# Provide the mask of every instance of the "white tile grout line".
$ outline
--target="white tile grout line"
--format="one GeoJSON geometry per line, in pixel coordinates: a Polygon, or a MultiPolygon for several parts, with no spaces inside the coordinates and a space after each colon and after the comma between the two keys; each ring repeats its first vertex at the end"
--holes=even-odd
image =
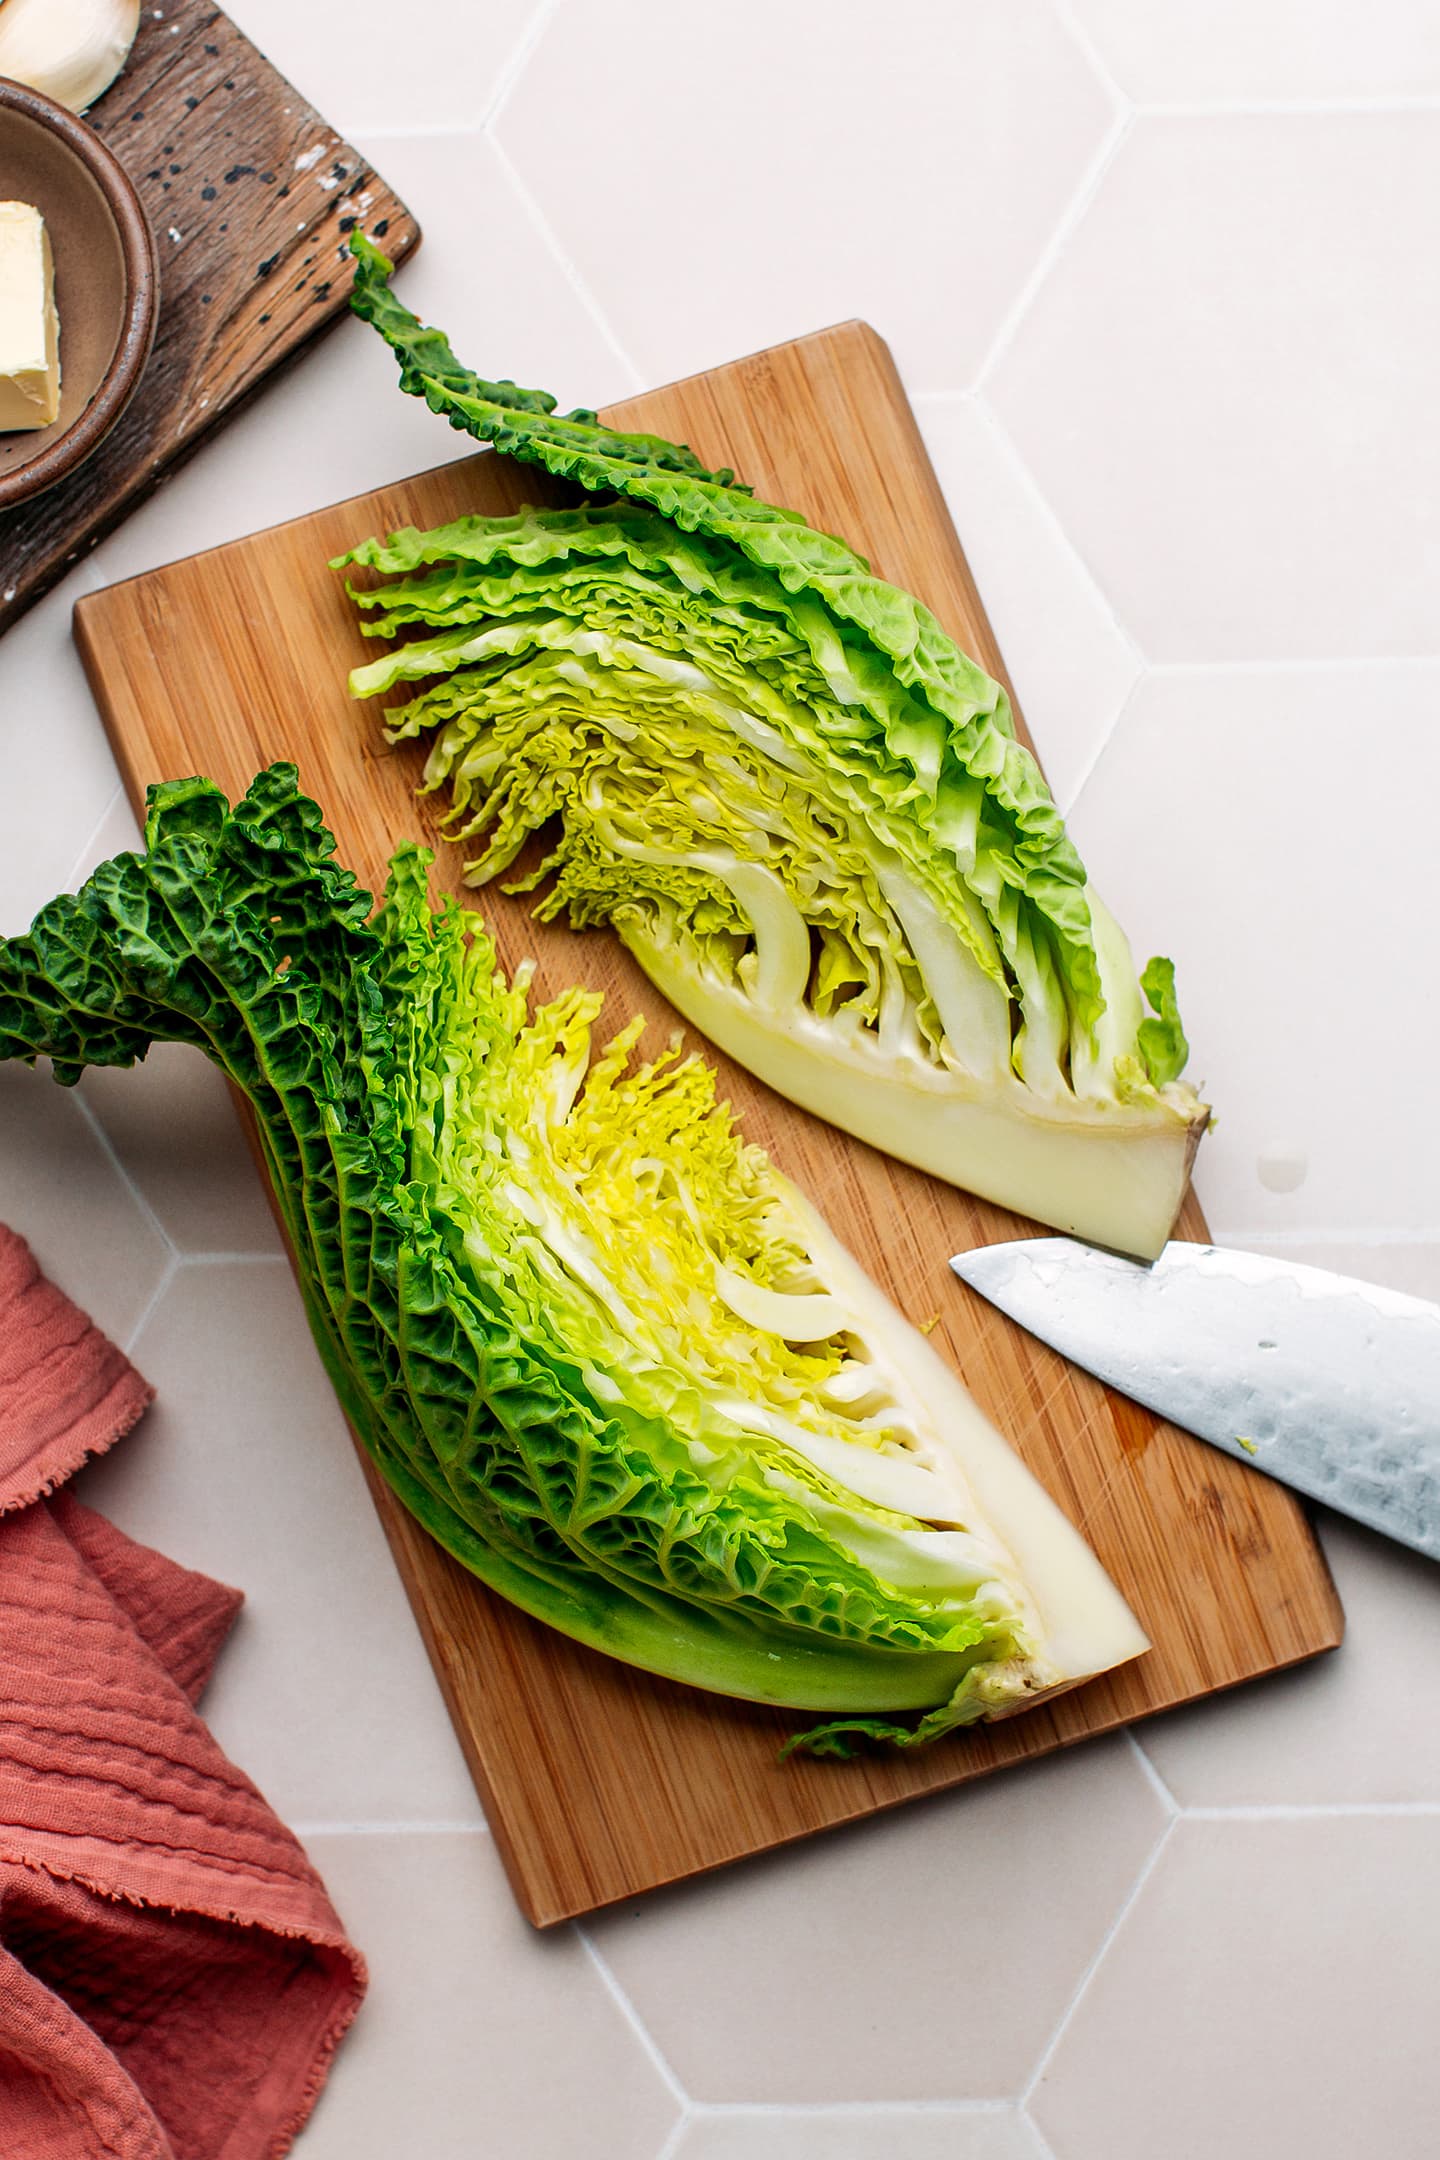
{"type": "Polygon", "coordinates": [[[1088,63],[1093,73],[1121,109],[1130,106],[1132,101],[1089,32],[1075,16],[1071,0],[1052,0],[1053,10],[1063,30],[1088,63]]]}
{"type": "Polygon", "coordinates": [[[1020,2102],[1012,2097],[971,2100],[909,2100],[879,2099],[836,2102],[772,2102],[690,2103],[692,2119],[769,2120],[821,2119],[828,2122],[844,2122],[871,2115],[894,2116],[910,2121],[920,2119],[977,2120],[1018,2114],[1020,2102]]]}
{"type": "Polygon", "coordinates": [[[1136,100],[1135,110],[1146,118],[1348,117],[1417,114],[1440,114],[1440,96],[1419,94],[1407,97],[1399,94],[1387,96],[1242,98],[1219,100],[1136,100]]]}
{"type": "Polygon", "coordinates": [[[1033,2144],[1035,2152],[1035,2160],[1055,2160],[1053,2149],[1037,2123],[1022,2102],[1018,2109],[1018,2117],[1033,2144]]]}
{"type": "Polygon", "coordinates": [[[988,400],[977,390],[957,392],[916,393],[911,402],[921,411],[927,405],[966,404],[974,411],[1054,539],[1077,572],[1127,652],[1137,679],[1151,664],[1116,609],[1114,603],[1084,557],[1022,452],[988,400]]]}
{"type": "Polygon", "coordinates": [[[1065,820],[1071,818],[1085,790],[1091,782],[1147,676],[1143,670],[1134,679],[1116,707],[1108,723],[1068,793],[1068,799],[1059,805],[1065,820]]]}
{"type": "Polygon", "coordinates": [[[416,121],[405,123],[386,122],[372,127],[358,127],[346,131],[348,139],[368,155],[369,145],[411,140],[435,141],[477,139],[483,134],[483,122],[477,119],[466,120],[416,121]]]}
{"type": "Polygon", "coordinates": [[[1033,2098],[1073,2017],[1105,1959],[1110,1948],[1155,1870],[1182,1817],[1178,1812],[1168,1819],[1148,1857],[1098,1945],[1061,2013],[1054,2031],[1038,2058],[1034,2069],[1019,2096],[1021,2108],[1029,2118],[1033,2098]]]}
{"type": "Polygon", "coordinates": [[[537,46],[547,24],[557,11],[561,0],[538,0],[500,71],[489,102],[482,112],[470,118],[441,121],[387,120],[373,126],[358,126],[349,131],[352,141],[360,136],[365,144],[411,139],[440,140],[483,135],[502,109],[537,46]]]}
{"type": "Polygon", "coordinates": [[[558,12],[560,0],[539,0],[500,73],[492,98],[478,124],[482,132],[489,130],[504,108],[550,22],[558,12]]]}
{"type": "Polygon", "coordinates": [[[145,1328],[177,1274],[178,1262],[172,1248],[169,1252],[156,1284],[121,1346],[128,1356],[135,1350],[145,1328]]]}
{"type": "Polygon", "coordinates": [[[1111,597],[1085,558],[1018,445],[1005,427],[989,400],[977,391],[974,403],[995,440],[1009,458],[1035,503],[1096,598],[1130,657],[1138,676],[1148,668],[1149,662],[1137,640],[1120,615],[1111,597]]]}
{"type": "Polygon", "coordinates": [[[1181,1811],[1184,1821],[1213,1823],[1252,1822],[1294,1823],[1315,1820],[1412,1819],[1440,1819],[1440,1800],[1421,1801],[1399,1801],[1239,1804],[1227,1806],[1188,1806],[1181,1811]]]}
{"type": "Polygon", "coordinates": [[[1070,803],[1061,806],[1066,817],[1110,740],[1119,718],[1144,675],[1147,659],[1101,580],[1094,574],[1021,451],[1002,424],[984,389],[1013,341],[1038,292],[1049,277],[1091,205],[1133,125],[1134,108],[1090,38],[1074,18],[1067,0],[1057,0],[1056,13],[1060,24],[1112,102],[1112,124],[1062,212],[1048,242],[988,347],[971,385],[976,405],[996,440],[1005,447],[1036,502],[1097,597],[1137,671],[1072,794],[1070,803]]]}
{"type": "Polygon", "coordinates": [[[118,781],[103,810],[93,825],[80,849],[76,852],[66,876],[64,889],[68,892],[75,888],[81,864],[86,862],[90,855],[97,837],[119,802],[123,800],[124,794],[123,784],[118,781]]]}
{"type": "Polygon", "coordinates": [[[674,2099],[684,2112],[675,2132],[683,2127],[692,2112],[688,2095],[632,2002],[582,1923],[575,1922],[573,1931],[590,1960],[609,1996],[636,2037],[644,2053],[674,2099]]]}
{"type": "Polygon", "coordinates": [[[1166,678],[1193,675],[1280,675],[1350,671],[1370,674],[1378,670],[1434,669],[1440,662],[1440,649],[1412,654],[1392,654],[1233,658],[1229,659],[1148,660],[1150,673],[1166,678]]]}
{"type": "Polygon", "coordinates": [[[409,138],[482,137],[492,150],[523,211],[581,305],[624,370],[632,392],[641,392],[648,384],[628,354],[591,289],[557,235],[494,128],[544,30],[561,5],[561,0],[542,0],[508,62],[489,106],[480,121],[432,126],[399,125],[364,130],[367,142],[409,138]]]}
{"type": "Polygon", "coordinates": [[[1137,1758],[1142,1773],[1164,1808],[1168,1816],[1173,1818],[1182,1812],[1180,1804],[1161,1775],[1146,1751],[1132,1725],[1126,1728],[1126,1736],[1137,1758]]]}
{"type": "Polygon", "coordinates": [[[491,147],[522,206],[567,282],[622,366],[635,393],[648,387],[616,334],[598,300],[542,210],[498,134],[497,127],[517,83],[549,22],[557,13],[562,0],[542,0],[503,75],[480,129],[491,147]]]}
{"type": "Polygon", "coordinates": [[[153,1207],[124,1165],[103,1123],[77,1086],[69,1091],[75,1109],[89,1129],[120,1183],[135,1204],[142,1218],[153,1230],[170,1259],[172,1272],[177,1248],[153,1207]]]}
{"type": "Polygon", "coordinates": [[[1371,96],[1292,96],[1175,100],[1138,97],[1125,90],[1099,46],[1074,13],[1072,0],[1052,0],[1054,11],[1066,33],[1088,61],[1095,75],[1120,103],[1131,105],[1138,115],[1169,117],[1219,117],[1259,115],[1376,114],[1440,111],[1440,96],[1433,94],[1379,94],[1371,96]]]}
{"type": "Polygon", "coordinates": [[[1415,1819],[1440,1819],[1440,1801],[1251,1805],[1224,1807],[1179,1807],[1157,1776],[1156,1781],[1173,1811],[1136,1880],[1090,1960],[1019,2098],[1020,2111],[1043,2144],[1043,2136],[1033,2118],[1031,2104],[1065,2033],[1113,1944],[1181,1822],[1288,1822],[1316,1820],[1415,1819]]]}
{"type": "Polygon", "coordinates": [[[682,2106],[680,2113],[667,2134],[654,2160],[673,2160],[691,2123],[695,2119],[688,2103],[682,2106]]]}
{"type": "Polygon", "coordinates": [[[981,392],[1011,344],[1041,287],[1047,280],[1089,208],[1129,132],[1134,118],[1133,110],[1126,104],[1117,110],[1107,132],[1071,194],[1044,248],[1006,313],[973,378],[972,388],[981,392]]]}
{"type": "Polygon", "coordinates": [[[496,134],[487,131],[485,139],[490,145],[526,214],[577,298],[624,369],[633,392],[638,393],[646,387],[644,379],[619,340],[599,302],[566,250],[496,134]]]}

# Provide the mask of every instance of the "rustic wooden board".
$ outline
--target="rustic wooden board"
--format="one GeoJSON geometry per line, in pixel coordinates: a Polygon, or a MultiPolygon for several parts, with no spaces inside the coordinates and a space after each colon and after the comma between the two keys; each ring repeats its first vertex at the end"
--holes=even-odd
{"type": "Polygon", "coordinates": [[[123,73],[85,117],[129,172],[156,237],[162,304],[157,335],[142,383],[113,431],[80,470],[41,496],[0,515],[0,634],[147,495],[264,381],[345,310],[352,274],[345,236],[358,222],[398,261],[418,244],[419,228],[393,192],[209,0],[146,0],[135,44],[123,73]]]}
{"type": "MultiPolygon", "coordinates": [[[[995,1769],[1302,1659],[1339,1641],[1341,1614],[1327,1571],[1297,1503],[1280,1486],[1169,1428],[1048,1352],[955,1282],[945,1263],[953,1250],[1025,1233],[1028,1225],[846,1139],[721,1060],[724,1086],[753,1135],[821,1205],[843,1238],[913,1320],[941,1317],[932,1339],[1099,1551],[1155,1641],[1146,1658],[1019,1718],[910,1756],[872,1756],[849,1764],[775,1759],[794,1718],[662,1683],[567,1642],[498,1601],[436,1547],[372,1475],[374,1497],[521,1905],[541,1925],[995,1769]]],[[[154,779],[206,772],[235,796],[266,761],[292,756],[338,832],[340,858],[376,883],[398,838],[433,831],[432,806],[414,800],[419,753],[386,750],[373,710],[347,701],[345,671],[363,652],[347,600],[326,559],[374,530],[514,507],[546,491],[535,474],[482,454],[81,600],[76,635],[134,802],[154,779]]],[[[885,345],[865,326],[852,323],[629,402],[608,416],[674,435],[867,550],[879,571],[921,592],[971,652],[998,674],[1003,666],[885,345]]],[[[542,994],[580,979],[608,991],[616,1024],[640,1008],[668,1034],[674,1017],[610,936],[534,925],[523,904],[491,890],[484,903],[507,961],[535,954],[542,994]]],[[[457,853],[442,851],[435,883],[459,891],[457,853]]],[[[1182,1221],[1185,1235],[1207,1234],[1193,1198],[1182,1221]]]]}

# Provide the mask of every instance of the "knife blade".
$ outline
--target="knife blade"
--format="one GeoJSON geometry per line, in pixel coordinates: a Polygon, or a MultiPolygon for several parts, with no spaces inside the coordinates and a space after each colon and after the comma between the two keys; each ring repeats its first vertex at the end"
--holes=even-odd
{"type": "Polygon", "coordinates": [[[1432,1557],[1440,1560],[1440,1306],[1315,1267],[1204,1245],[1172,1241],[1149,1266],[1059,1236],[995,1245],[956,1255],[950,1264],[960,1278],[1033,1334],[1109,1384],[1230,1455],[1432,1557]]]}

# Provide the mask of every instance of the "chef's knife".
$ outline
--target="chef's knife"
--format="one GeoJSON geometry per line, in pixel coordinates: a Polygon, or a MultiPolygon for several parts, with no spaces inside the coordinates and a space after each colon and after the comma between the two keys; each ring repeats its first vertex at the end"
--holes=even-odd
{"type": "Polygon", "coordinates": [[[1058,1236],[996,1245],[954,1256],[955,1273],[1029,1331],[1117,1389],[1226,1452],[1409,1546],[1440,1560],[1440,1309],[1437,1305],[1320,1269],[1206,1245],[1172,1241],[1149,1267],[1058,1236]]]}

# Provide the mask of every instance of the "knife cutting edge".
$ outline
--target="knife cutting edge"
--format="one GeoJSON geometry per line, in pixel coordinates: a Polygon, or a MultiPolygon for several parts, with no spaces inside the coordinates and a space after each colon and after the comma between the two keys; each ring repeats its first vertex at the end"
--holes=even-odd
{"type": "Polygon", "coordinates": [[[956,1275],[1030,1332],[1117,1389],[1222,1450],[1416,1550],[1440,1560],[1440,1306],[1318,1268],[1206,1245],[1173,1241],[1147,1266],[1063,1237],[991,1245],[952,1258],[956,1275]]]}

